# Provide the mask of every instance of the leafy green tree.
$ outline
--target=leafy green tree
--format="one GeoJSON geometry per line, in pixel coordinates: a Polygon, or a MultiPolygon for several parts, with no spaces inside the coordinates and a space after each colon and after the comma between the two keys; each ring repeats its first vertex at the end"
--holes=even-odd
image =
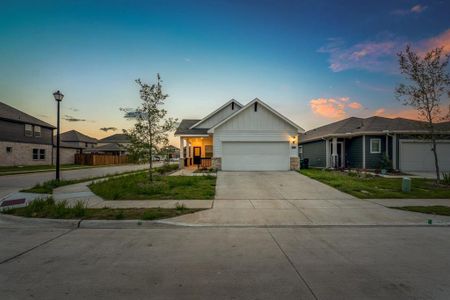
{"type": "Polygon", "coordinates": [[[408,44],[405,51],[398,53],[399,65],[401,73],[406,77],[408,83],[399,84],[396,90],[396,96],[398,100],[403,102],[404,105],[408,105],[413,107],[418,111],[419,117],[425,121],[427,130],[432,142],[432,150],[434,157],[437,184],[440,182],[440,172],[437,151],[437,138],[436,123],[442,121],[449,119],[450,109],[445,115],[441,108],[442,100],[450,98],[450,76],[447,68],[449,61],[449,55],[443,55],[443,47],[433,49],[421,56],[412,50],[408,44]]]}
{"type": "Polygon", "coordinates": [[[127,148],[131,155],[149,163],[148,175],[151,182],[153,181],[153,158],[155,154],[159,152],[159,147],[168,144],[168,134],[175,129],[176,119],[167,117],[167,111],[163,107],[168,96],[162,89],[162,81],[158,73],[156,83],[152,84],[143,83],[139,78],[135,82],[139,85],[140,91],[140,98],[142,101],[141,105],[132,114],[128,113],[128,118],[134,118],[136,121],[133,128],[123,131],[130,137],[130,146],[127,148]]]}

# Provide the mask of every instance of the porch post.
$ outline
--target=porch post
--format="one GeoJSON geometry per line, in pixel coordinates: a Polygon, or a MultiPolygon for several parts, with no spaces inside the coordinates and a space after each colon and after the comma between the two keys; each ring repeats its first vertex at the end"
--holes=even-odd
{"type": "Polygon", "coordinates": [[[182,169],[184,168],[184,141],[183,137],[180,137],[180,153],[179,164],[179,168],[182,169]]]}
{"type": "Polygon", "coordinates": [[[331,158],[330,151],[330,140],[328,139],[325,140],[326,144],[326,159],[325,164],[326,162],[326,168],[330,168],[330,156],[331,158]]]}
{"type": "Polygon", "coordinates": [[[392,144],[393,142],[392,148],[393,152],[392,155],[393,169],[395,170],[399,169],[397,167],[397,138],[396,134],[393,135],[392,144]]]}
{"type": "Polygon", "coordinates": [[[332,154],[332,166],[333,168],[337,168],[338,166],[337,161],[338,163],[337,143],[337,137],[334,137],[332,141],[333,145],[332,154]]]}
{"type": "Polygon", "coordinates": [[[366,142],[365,135],[363,135],[362,140],[363,140],[362,143],[363,143],[362,148],[362,168],[365,169],[366,167],[366,142]]]}
{"type": "Polygon", "coordinates": [[[389,157],[389,149],[388,145],[389,141],[389,136],[387,133],[386,138],[386,145],[385,149],[386,147],[385,153],[386,151],[386,156],[389,157]]]}

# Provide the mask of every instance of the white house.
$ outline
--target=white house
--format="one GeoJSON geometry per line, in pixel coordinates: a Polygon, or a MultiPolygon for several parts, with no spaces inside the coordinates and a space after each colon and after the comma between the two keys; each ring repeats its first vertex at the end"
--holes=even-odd
{"type": "Polygon", "coordinates": [[[174,134],[180,137],[180,168],[196,165],[204,167],[212,167],[225,171],[275,171],[294,170],[299,168],[298,145],[298,134],[305,132],[302,128],[257,98],[256,98],[245,106],[233,99],[229,101],[219,108],[200,120],[183,119],[174,134]]]}

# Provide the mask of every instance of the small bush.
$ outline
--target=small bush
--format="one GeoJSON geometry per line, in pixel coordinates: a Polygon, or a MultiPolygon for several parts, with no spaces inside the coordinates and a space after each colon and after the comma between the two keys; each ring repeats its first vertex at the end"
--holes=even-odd
{"type": "Polygon", "coordinates": [[[450,185],[450,172],[443,172],[442,175],[443,179],[442,180],[443,183],[447,185],[450,185]]]}
{"type": "Polygon", "coordinates": [[[178,201],[175,206],[176,208],[176,210],[181,211],[185,210],[186,208],[187,207],[183,204],[185,203],[181,203],[181,205],[178,201]]]}

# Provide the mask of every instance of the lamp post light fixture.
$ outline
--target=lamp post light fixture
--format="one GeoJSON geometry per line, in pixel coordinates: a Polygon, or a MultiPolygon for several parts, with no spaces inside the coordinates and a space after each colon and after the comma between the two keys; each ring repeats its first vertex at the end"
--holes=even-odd
{"type": "Polygon", "coordinates": [[[56,180],[59,181],[60,179],[60,103],[64,97],[64,96],[59,90],[53,93],[54,98],[57,102],[57,143],[56,162],[56,180]]]}

